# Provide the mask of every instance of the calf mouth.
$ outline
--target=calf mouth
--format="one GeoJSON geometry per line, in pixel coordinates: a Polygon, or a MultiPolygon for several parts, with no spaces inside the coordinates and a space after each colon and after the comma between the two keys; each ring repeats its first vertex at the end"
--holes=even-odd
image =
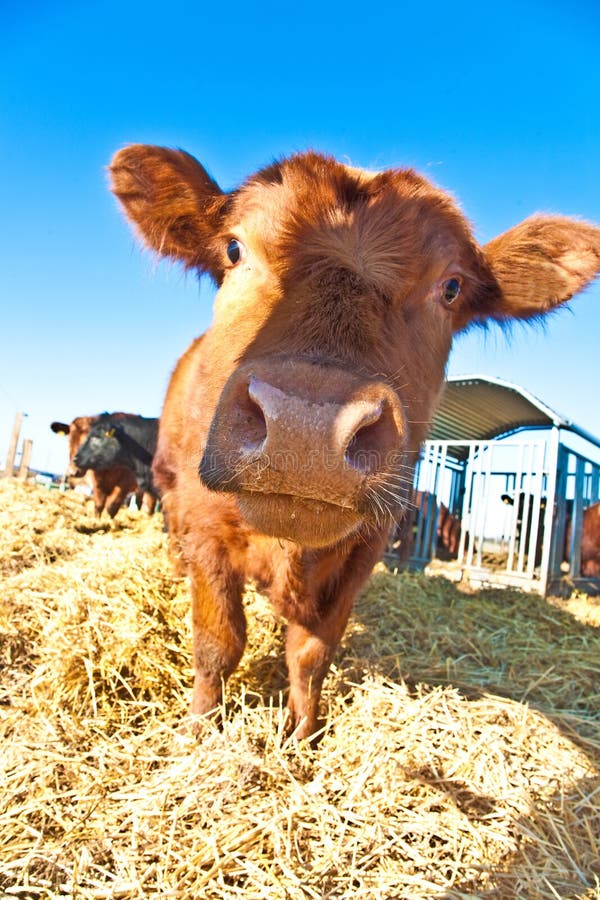
{"type": "Polygon", "coordinates": [[[218,465],[215,454],[208,453],[203,458],[199,468],[200,481],[211,491],[233,494],[243,517],[251,527],[265,535],[293,541],[309,547],[325,547],[339,542],[359,531],[388,530],[403,517],[408,506],[412,479],[403,470],[408,466],[376,473],[358,470],[352,465],[345,465],[340,472],[329,473],[324,469],[316,478],[309,467],[291,476],[288,472],[264,466],[264,462],[242,454],[234,460],[229,456],[228,464],[218,465]]]}
{"type": "Polygon", "coordinates": [[[201,481],[210,491],[233,494],[243,517],[251,527],[263,534],[277,538],[291,540],[309,547],[325,547],[341,541],[358,531],[388,529],[403,516],[409,502],[408,498],[411,481],[393,473],[372,475],[362,472],[352,472],[348,483],[327,482],[326,472],[318,483],[308,470],[304,479],[286,477],[286,473],[263,468],[250,462],[229,467],[209,466],[205,456],[199,470],[201,481]]]}
{"type": "Polygon", "coordinates": [[[242,490],[236,494],[238,506],[245,520],[259,532],[276,538],[290,540],[308,547],[320,548],[337,543],[349,537],[365,523],[365,517],[354,509],[322,500],[286,494],[266,493],[258,491],[242,490]]]}

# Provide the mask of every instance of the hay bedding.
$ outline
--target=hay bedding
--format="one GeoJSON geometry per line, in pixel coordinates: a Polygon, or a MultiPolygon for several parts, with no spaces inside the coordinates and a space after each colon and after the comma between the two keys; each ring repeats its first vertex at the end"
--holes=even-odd
{"type": "Polygon", "coordinates": [[[377,572],[359,603],[323,695],[329,720],[317,750],[283,739],[282,693],[286,683],[279,626],[263,598],[248,590],[250,637],[242,666],[227,689],[228,712],[222,731],[208,724],[200,744],[180,732],[191,683],[187,588],[170,577],[161,522],[121,510],[115,523],[99,525],[79,498],[6,482],[0,484],[0,562],[3,580],[0,602],[0,896],[36,898],[460,898],[600,898],[600,761],[598,605],[577,596],[560,608],[534,597],[507,591],[466,596],[445,580],[377,572]]]}

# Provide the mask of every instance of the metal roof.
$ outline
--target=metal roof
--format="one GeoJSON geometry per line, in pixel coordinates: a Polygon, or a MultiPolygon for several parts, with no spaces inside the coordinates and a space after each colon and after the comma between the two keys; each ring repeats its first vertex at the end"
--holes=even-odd
{"type": "Polygon", "coordinates": [[[471,440],[487,440],[506,435],[525,428],[563,428],[574,432],[599,447],[600,440],[557,413],[522,387],[492,376],[470,375],[449,377],[428,436],[430,440],[464,441],[471,440]]]}

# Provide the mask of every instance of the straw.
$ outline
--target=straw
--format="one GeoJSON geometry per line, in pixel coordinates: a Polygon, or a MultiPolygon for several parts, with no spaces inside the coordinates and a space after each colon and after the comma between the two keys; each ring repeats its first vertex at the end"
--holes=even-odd
{"type": "Polygon", "coordinates": [[[532,898],[600,898],[600,635],[597,600],[580,594],[562,601],[506,590],[466,594],[444,579],[377,569],[359,600],[323,692],[325,725],[315,748],[284,737],[286,677],[282,644],[283,623],[276,620],[266,599],[249,586],[246,596],[250,640],[241,665],[225,689],[223,727],[206,721],[198,741],[184,728],[191,685],[189,600],[186,580],[171,579],[161,518],[121,510],[114,523],[96,520],[89,504],[71,495],[4,480],[0,488],[0,896],[28,898],[282,898],[532,898]]]}

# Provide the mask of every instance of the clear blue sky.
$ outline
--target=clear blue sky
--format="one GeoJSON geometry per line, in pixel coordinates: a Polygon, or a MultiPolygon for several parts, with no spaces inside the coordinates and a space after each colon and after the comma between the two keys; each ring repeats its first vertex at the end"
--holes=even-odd
{"type": "MultiPolygon", "coordinates": [[[[600,6],[592,0],[485,3],[314,3],[158,3],[154,1],[3,3],[0,14],[0,459],[4,454],[15,411],[28,413],[23,435],[34,439],[34,466],[61,472],[66,462],[66,445],[48,429],[51,420],[115,409],[159,415],[168,376],[178,356],[210,320],[212,288],[139,250],[107,189],[104,169],[115,149],[134,141],[180,146],[197,155],[224,188],[234,187],[251,171],[288,152],[313,147],[366,167],[413,165],[458,197],[483,242],[535,211],[556,211],[600,222],[600,6]]],[[[541,330],[517,329],[510,341],[494,329],[460,338],[450,359],[450,373],[489,373],[519,383],[593,433],[600,435],[598,359],[600,352],[600,287],[598,282],[541,330]]]]}

